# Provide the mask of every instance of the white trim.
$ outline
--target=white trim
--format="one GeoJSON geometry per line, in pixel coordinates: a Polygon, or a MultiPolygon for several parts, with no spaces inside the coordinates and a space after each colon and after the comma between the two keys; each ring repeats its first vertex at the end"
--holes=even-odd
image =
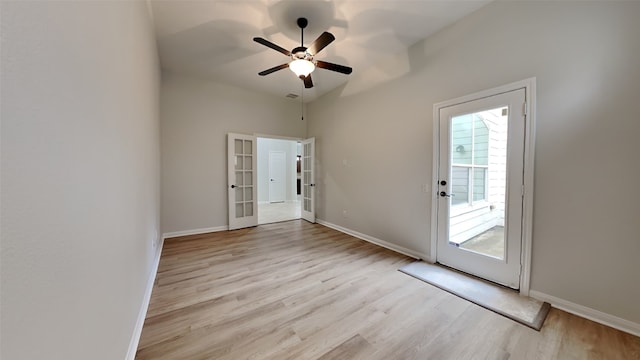
{"type": "Polygon", "coordinates": [[[180,231],[175,232],[163,233],[162,237],[163,241],[165,239],[176,237],[192,235],[196,235],[213,232],[228,231],[228,226],[224,225],[226,226],[222,226],[207,228],[196,229],[180,231]]]}
{"type": "Polygon", "coordinates": [[[524,171],[523,178],[524,188],[522,222],[522,246],[520,292],[522,296],[529,296],[530,288],[531,265],[533,222],[533,209],[534,169],[536,117],[536,78],[530,78],[521,82],[525,88],[525,116],[526,120],[525,129],[524,160],[524,171]]]}
{"type": "Polygon", "coordinates": [[[269,139],[284,140],[288,140],[298,142],[299,142],[305,139],[302,138],[284,136],[271,135],[267,134],[257,133],[252,134],[257,138],[269,139]]]}
{"type": "MultiPolygon", "coordinates": [[[[491,97],[500,94],[505,93],[524,88],[526,89],[530,89],[535,86],[536,77],[530,78],[504,85],[488,89],[467,95],[453,99],[434,104],[434,109],[448,107],[461,104],[483,98],[491,97]]],[[[439,114],[435,110],[434,114],[439,114]]],[[[533,93],[527,94],[528,95],[534,95],[533,93]]],[[[531,106],[528,110],[532,110],[531,106]]]]}
{"type": "Polygon", "coordinates": [[[399,253],[416,259],[426,259],[430,262],[427,255],[383,240],[337,225],[320,219],[316,219],[316,223],[333,229],[352,236],[399,253]]]}
{"type": "Polygon", "coordinates": [[[640,336],[640,324],[606,313],[553,296],[531,289],[530,294],[531,297],[539,300],[548,302],[554,307],[573,314],[596,322],[636,336],[640,336]]]}
{"type": "Polygon", "coordinates": [[[433,110],[433,116],[432,120],[433,126],[433,132],[432,139],[433,137],[432,162],[432,192],[431,190],[432,197],[431,205],[430,242],[430,255],[428,259],[430,263],[435,263],[437,259],[437,248],[438,226],[438,211],[437,211],[439,196],[439,149],[440,144],[439,139],[440,128],[439,123],[439,113],[440,109],[434,105],[433,110]]]}
{"type": "Polygon", "coordinates": [[[520,279],[520,294],[528,297],[530,290],[532,239],[533,203],[534,175],[535,133],[536,111],[536,78],[532,77],[524,80],[463,96],[458,98],[437,103],[433,107],[433,137],[432,182],[431,231],[429,260],[435,263],[437,259],[437,212],[439,187],[438,183],[439,145],[439,114],[441,109],[447,107],[520,89],[525,89],[526,114],[524,156],[524,175],[523,179],[525,190],[523,199],[522,230],[521,268],[520,279]]]}
{"type": "Polygon", "coordinates": [[[156,277],[164,242],[164,238],[160,240],[160,245],[158,247],[152,267],[152,270],[147,281],[146,289],[139,312],[135,327],[131,338],[127,354],[125,360],[134,360],[141,336],[144,323],[148,309],[152,292],[156,277]]]}

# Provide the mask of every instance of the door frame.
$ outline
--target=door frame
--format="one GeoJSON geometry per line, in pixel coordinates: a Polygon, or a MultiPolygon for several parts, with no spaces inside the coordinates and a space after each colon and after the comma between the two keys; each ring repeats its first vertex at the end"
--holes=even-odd
{"type": "Polygon", "coordinates": [[[438,193],[440,146],[439,130],[440,126],[440,110],[447,107],[520,89],[525,89],[525,122],[523,191],[522,236],[520,283],[520,294],[528,297],[530,289],[532,234],[534,168],[536,107],[536,77],[523,80],[434,104],[433,109],[433,147],[432,170],[432,194],[431,215],[430,262],[435,263],[437,259],[438,213],[438,206],[439,198],[438,193]]]}
{"type": "MultiPolygon", "coordinates": [[[[288,141],[299,142],[298,143],[304,140],[303,138],[294,137],[282,136],[275,135],[262,133],[253,133],[253,136],[255,136],[257,140],[258,138],[274,140],[283,140],[288,141]]],[[[286,201],[288,194],[286,194],[286,188],[285,190],[285,201],[286,201]]],[[[257,157],[259,158],[260,156],[258,153],[257,157]]],[[[267,168],[267,173],[269,170],[267,166],[267,168]]],[[[267,202],[269,201],[267,196],[267,202]]],[[[267,157],[267,162],[268,160],[268,155],[267,157]]],[[[266,190],[268,193],[268,189],[266,190]]],[[[267,187],[268,188],[268,184],[267,187]]]]}
{"type": "MultiPolygon", "coordinates": [[[[315,185],[315,161],[316,157],[315,152],[315,137],[309,138],[302,138],[282,136],[260,133],[254,133],[253,135],[256,139],[260,138],[282,140],[289,140],[297,142],[303,145],[305,141],[313,140],[312,153],[312,161],[311,163],[313,179],[313,186],[311,191],[313,191],[312,198],[312,215],[310,218],[309,213],[305,214],[303,207],[303,203],[304,199],[302,195],[304,187],[301,182],[301,197],[300,201],[301,208],[300,215],[299,219],[303,219],[312,223],[316,223],[315,212],[315,202],[316,196],[315,185]]],[[[303,152],[301,149],[301,156],[303,152]]]]}

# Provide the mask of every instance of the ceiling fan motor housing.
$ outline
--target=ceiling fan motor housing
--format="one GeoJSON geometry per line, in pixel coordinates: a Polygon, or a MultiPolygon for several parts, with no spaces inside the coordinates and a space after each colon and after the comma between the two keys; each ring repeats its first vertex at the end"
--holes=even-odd
{"type": "Polygon", "coordinates": [[[292,50],[291,52],[291,56],[293,60],[300,59],[305,60],[312,61],[313,57],[312,55],[307,52],[307,48],[302,46],[301,47],[297,47],[292,50]]]}

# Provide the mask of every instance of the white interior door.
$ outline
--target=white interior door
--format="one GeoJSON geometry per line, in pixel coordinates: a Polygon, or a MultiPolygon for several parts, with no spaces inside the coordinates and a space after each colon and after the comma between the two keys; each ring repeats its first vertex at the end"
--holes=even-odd
{"type": "Polygon", "coordinates": [[[301,142],[302,151],[301,162],[301,183],[302,189],[301,217],[306,220],[312,223],[315,223],[315,181],[314,167],[315,147],[315,138],[310,138],[301,142]]]}
{"type": "Polygon", "coordinates": [[[285,152],[279,151],[269,151],[269,202],[273,203],[285,201],[286,183],[286,157],[285,152]]]}
{"type": "Polygon", "coordinates": [[[520,286],[522,237],[524,151],[525,135],[525,89],[519,89],[445,107],[439,109],[439,145],[438,164],[437,243],[436,260],[440,263],[516,289],[520,286]]]}
{"type": "Polygon", "coordinates": [[[257,189],[257,153],[256,138],[253,136],[228,133],[228,184],[229,230],[254,226],[258,225],[256,187],[257,189]]]}

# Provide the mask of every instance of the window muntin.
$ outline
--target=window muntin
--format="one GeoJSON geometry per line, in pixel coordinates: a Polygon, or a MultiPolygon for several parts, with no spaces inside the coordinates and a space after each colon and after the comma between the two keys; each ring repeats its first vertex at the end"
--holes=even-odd
{"type": "Polygon", "coordinates": [[[451,172],[451,192],[453,196],[451,200],[452,205],[472,205],[477,202],[487,201],[487,181],[489,158],[489,128],[481,116],[477,113],[456,116],[451,119],[451,157],[452,161],[451,172]]]}

